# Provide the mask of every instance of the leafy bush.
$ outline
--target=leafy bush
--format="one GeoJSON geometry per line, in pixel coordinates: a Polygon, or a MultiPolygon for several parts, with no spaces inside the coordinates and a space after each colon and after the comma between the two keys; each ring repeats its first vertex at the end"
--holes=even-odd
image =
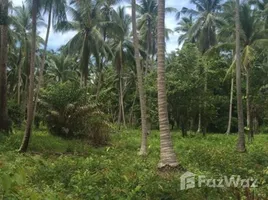
{"type": "Polygon", "coordinates": [[[94,145],[101,145],[106,144],[109,139],[109,131],[110,129],[106,120],[106,116],[98,108],[98,106],[91,101],[90,96],[85,89],[81,89],[79,85],[72,83],[69,82],[65,83],[61,83],[49,87],[44,91],[42,91],[41,97],[41,108],[46,117],[46,121],[49,131],[51,134],[66,138],[87,138],[91,140],[94,145]]]}
{"type": "Polygon", "coordinates": [[[8,114],[10,119],[13,123],[13,124],[17,126],[21,126],[24,120],[24,112],[21,106],[22,105],[17,104],[14,100],[12,100],[8,102],[8,114]]]}

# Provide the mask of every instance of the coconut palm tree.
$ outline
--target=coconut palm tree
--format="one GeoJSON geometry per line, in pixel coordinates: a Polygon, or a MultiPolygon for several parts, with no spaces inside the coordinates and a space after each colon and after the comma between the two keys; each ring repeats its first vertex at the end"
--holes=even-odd
{"type": "Polygon", "coordinates": [[[175,29],[176,32],[180,34],[179,38],[178,39],[178,44],[180,45],[184,42],[195,42],[195,39],[193,38],[190,39],[189,36],[189,31],[192,27],[194,23],[194,21],[192,15],[188,16],[190,17],[183,17],[177,25],[178,25],[175,29]]]}
{"type": "Polygon", "coordinates": [[[76,61],[69,55],[59,54],[61,55],[56,54],[52,54],[51,56],[50,53],[47,57],[45,78],[48,85],[50,83],[61,82],[65,82],[69,80],[71,80],[79,83],[78,77],[79,79],[78,67],[76,61]]]}
{"type": "Polygon", "coordinates": [[[7,132],[8,132],[9,128],[8,118],[7,101],[7,67],[8,47],[8,0],[1,0],[0,3],[0,11],[1,15],[0,22],[0,35],[1,33],[0,40],[0,132],[1,130],[7,132]]]}
{"type": "MultiPolygon", "coordinates": [[[[157,32],[156,34],[157,28],[156,30],[157,22],[157,14],[158,4],[156,0],[141,0],[141,2],[137,7],[137,11],[139,15],[138,25],[137,27],[140,33],[140,38],[141,40],[147,55],[146,60],[146,71],[147,69],[149,64],[149,60],[150,54],[153,62],[156,52],[156,38],[157,32]]],[[[177,9],[172,7],[168,7],[164,9],[166,14],[167,13],[177,12],[177,9]]],[[[169,33],[173,32],[167,28],[165,34],[168,39],[168,37],[169,33]]]]}
{"type": "Polygon", "coordinates": [[[67,19],[66,14],[66,9],[65,11],[66,5],[66,0],[43,0],[42,3],[41,7],[42,7],[44,11],[44,15],[46,13],[48,13],[48,22],[47,29],[44,46],[44,49],[42,53],[42,58],[40,67],[39,72],[38,84],[37,84],[35,100],[35,105],[34,110],[36,110],[37,104],[38,101],[37,101],[39,93],[40,87],[42,86],[43,80],[43,74],[45,63],[47,48],[48,42],[51,26],[51,24],[55,25],[57,23],[61,23],[59,22],[64,21],[67,19]]]}
{"type": "MultiPolygon", "coordinates": [[[[27,93],[28,87],[28,79],[30,71],[29,68],[30,63],[31,39],[32,23],[30,7],[22,5],[21,7],[17,7],[13,8],[13,14],[11,17],[11,23],[12,27],[9,33],[13,35],[9,35],[14,41],[12,47],[14,49],[19,48],[17,56],[16,71],[17,69],[17,101],[19,105],[21,102],[21,94],[24,89],[23,100],[26,100],[27,93]]],[[[46,26],[42,18],[38,17],[37,22],[37,26],[46,26]]],[[[44,40],[39,36],[37,36],[36,46],[37,45],[39,49],[39,47],[44,40]]],[[[12,69],[16,67],[13,65],[12,69]]]]}
{"type": "Polygon", "coordinates": [[[119,102],[118,119],[118,124],[120,125],[122,121],[124,126],[126,125],[125,119],[124,102],[124,94],[123,90],[124,82],[123,78],[124,66],[127,61],[127,59],[131,59],[134,60],[133,53],[133,46],[132,42],[129,37],[130,31],[129,26],[130,28],[131,18],[126,12],[124,7],[118,7],[117,11],[112,12],[112,20],[111,22],[107,22],[106,26],[107,26],[109,32],[108,34],[110,39],[111,37],[110,44],[111,48],[114,55],[113,62],[114,66],[115,66],[118,77],[119,102]]]}
{"type": "Polygon", "coordinates": [[[191,0],[190,2],[196,6],[196,10],[187,8],[184,7],[177,15],[178,16],[182,15],[181,14],[193,16],[196,19],[194,23],[188,33],[190,38],[197,38],[198,45],[200,50],[202,53],[206,52],[206,51],[217,43],[216,36],[216,28],[219,26],[223,25],[224,23],[223,19],[220,17],[219,12],[221,8],[221,4],[222,0],[191,0]]]}
{"type": "Polygon", "coordinates": [[[240,18],[241,28],[241,41],[243,49],[242,50],[243,54],[242,55],[242,63],[245,71],[246,77],[246,88],[247,116],[247,127],[252,127],[250,126],[251,118],[251,109],[250,80],[250,76],[253,60],[254,62],[255,56],[255,50],[256,48],[261,46],[265,47],[265,46],[268,42],[268,37],[267,35],[268,29],[265,29],[265,26],[263,26],[263,23],[260,19],[256,14],[254,10],[251,9],[250,5],[243,3],[241,6],[240,18]]]}
{"type": "MultiPolygon", "coordinates": [[[[102,26],[101,24],[101,31],[103,36],[103,40],[104,42],[107,41],[107,29],[106,22],[110,22],[111,20],[112,14],[114,11],[114,5],[115,5],[121,1],[122,0],[106,0],[108,1],[104,1],[102,5],[100,10],[101,12],[101,22],[104,22],[102,26]]],[[[103,84],[103,72],[104,64],[108,62],[109,58],[106,57],[108,56],[104,54],[106,53],[101,53],[101,58],[100,63],[97,69],[97,74],[98,78],[97,87],[96,97],[98,100],[100,92],[100,91],[103,84]],[[106,58],[108,59],[105,59],[106,58]]]]}
{"type": "MultiPolygon", "coordinates": [[[[191,0],[190,2],[196,6],[196,10],[183,7],[181,11],[177,13],[177,20],[182,15],[180,14],[193,16],[196,20],[192,26],[189,30],[188,35],[190,41],[195,40],[200,51],[203,54],[212,47],[217,44],[216,32],[216,28],[224,24],[224,20],[220,17],[220,13],[221,5],[222,0],[191,0]]],[[[206,109],[206,100],[204,100],[202,106],[200,102],[199,120],[197,133],[198,132],[202,131],[204,135],[206,131],[206,123],[202,122],[202,109],[204,113],[206,109]],[[201,126],[203,123],[203,130],[202,130],[201,126]]],[[[204,70],[203,68],[204,74],[204,96],[207,92],[207,81],[208,77],[206,64],[207,62],[205,56],[204,59],[204,70]]]]}
{"type": "Polygon", "coordinates": [[[166,86],[165,79],[165,22],[165,0],[158,0],[158,17],[157,30],[158,34],[157,41],[157,61],[158,65],[157,72],[157,77],[158,99],[158,112],[159,116],[160,134],[160,160],[158,166],[159,168],[172,167],[177,167],[178,163],[176,157],[172,144],[170,131],[169,126],[167,106],[166,86]]]}
{"type": "Polygon", "coordinates": [[[242,102],[241,83],[241,61],[240,42],[240,35],[241,31],[240,26],[240,0],[236,0],[236,8],[235,6],[236,12],[235,18],[236,30],[236,85],[237,99],[237,103],[238,123],[238,134],[237,151],[241,152],[245,152],[246,151],[245,142],[244,125],[243,118],[243,107],[242,102]]]}
{"type": "Polygon", "coordinates": [[[87,84],[89,73],[89,63],[91,56],[95,56],[96,63],[99,67],[100,59],[100,52],[104,53],[104,51],[108,52],[108,46],[104,43],[100,29],[100,15],[101,1],[93,1],[81,0],[79,1],[71,1],[72,6],[68,7],[68,11],[72,17],[72,21],[63,21],[59,23],[55,26],[56,31],[66,32],[67,31],[77,31],[77,34],[66,44],[69,48],[69,53],[74,54],[80,53],[81,81],[85,87],[87,84]]]}
{"type": "Polygon", "coordinates": [[[255,5],[257,9],[255,10],[259,13],[257,14],[261,14],[258,16],[262,18],[264,22],[264,26],[267,30],[268,26],[268,0],[249,0],[249,2],[251,5],[255,5]]]}
{"type": "Polygon", "coordinates": [[[27,121],[23,140],[19,150],[19,152],[23,152],[27,151],[32,129],[32,124],[34,117],[34,104],[33,100],[34,96],[34,77],[35,65],[36,39],[37,19],[38,8],[39,4],[39,0],[33,0],[32,5],[32,24],[31,53],[30,71],[29,82],[29,90],[27,108],[27,121]]]}
{"type": "Polygon", "coordinates": [[[146,121],[147,114],[147,110],[145,96],[143,82],[143,75],[140,63],[139,43],[138,37],[137,34],[136,15],[136,0],[132,0],[132,26],[133,36],[133,40],[135,51],[135,60],[137,72],[138,85],[140,104],[141,115],[142,127],[142,139],[141,146],[139,154],[142,155],[146,155],[147,153],[147,131],[148,133],[147,126],[147,119],[146,121]]]}

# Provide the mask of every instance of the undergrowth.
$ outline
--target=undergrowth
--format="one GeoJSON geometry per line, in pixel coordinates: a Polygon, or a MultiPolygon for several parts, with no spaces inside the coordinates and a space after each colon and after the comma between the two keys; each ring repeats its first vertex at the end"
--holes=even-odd
{"type": "MultiPolygon", "coordinates": [[[[19,146],[23,132],[19,131],[9,137],[1,136],[0,141],[0,198],[5,199],[57,200],[74,199],[97,199],[118,200],[133,199],[170,200],[187,199],[200,200],[237,199],[240,194],[241,199],[245,199],[245,191],[237,188],[214,188],[204,187],[185,190],[180,190],[180,177],[183,172],[177,171],[166,173],[159,172],[156,167],[159,160],[159,132],[155,131],[149,136],[148,157],[139,157],[137,153],[140,145],[140,131],[134,130],[126,130],[121,133],[113,133],[110,146],[95,148],[80,140],[66,140],[50,135],[45,131],[34,131],[30,144],[29,152],[25,154],[18,154],[16,150],[19,146]]],[[[257,135],[253,144],[247,144],[248,153],[240,154],[235,152],[236,136],[231,136],[211,134],[206,137],[196,136],[183,138],[177,133],[173,133],[173,141],[180,164],[189,171],[195,174],[215,178],[224,176],[239,175],[243,178],[253,177],[258,180],[258,187],[250,190],[261,199],[268,199],[268,135],[257,135]]]]}

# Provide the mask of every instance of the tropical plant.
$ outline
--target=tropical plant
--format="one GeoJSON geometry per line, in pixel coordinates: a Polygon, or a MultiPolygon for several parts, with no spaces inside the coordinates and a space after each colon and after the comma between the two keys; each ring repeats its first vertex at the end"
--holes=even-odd
{"type": "Polygon", "coordinates": [[[47,89],[42,92],[40,99],[41,108],[50,133],[64,138],[83,138],[88,139],[92,141],[94,145],[103,145],[108,143],[109,137],[109,131],[110,129],[105,116],[97,107],[92,101],[89,94],[87,93],[85,88],[79,88],[79,83],[65,82],[67,83],[58,83],[54,85],[48,86],[47,89]]]}

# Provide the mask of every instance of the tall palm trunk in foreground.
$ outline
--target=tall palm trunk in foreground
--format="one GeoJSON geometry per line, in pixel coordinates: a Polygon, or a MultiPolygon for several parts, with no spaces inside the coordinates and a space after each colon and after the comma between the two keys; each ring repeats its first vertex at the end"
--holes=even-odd
{"type": "Polygon", "coordinates": [[[31,52],[30,72],[29,81],[29,91],[28,95],[27,112],[27,120],[26,127],[23,140],[21,146],[19,150],[19,152],[26,152],[28,147],[29,142],[32,130],[32,124],[34,116],[34,104],[33,100],[34,96],[34,79],[35,61],[36,41],[36,29],[37,13],[37,9],[39,0],[33,0],[32,19],[32,33],[31,52]]]}
{"type": "Polygon", "coordinates": [[[158,8],[157,39],[157,45],[158,49],[157,54],[157,59],[158,67],[157,71],[158,79],[157,77],[158,97],[158,111],[159,115],[160,135],[160,161],[157,168],[173,167],[177,167],[178,163],[176,157],[172,144],[168,118],[167,105],[166,87],[165,82],[165,31],[164,33],[165,25],[165,0],[158,0],[158,8]]]}
{"type": "Polygon", "coordinates": [[[238,134],[237,151],[240,152],[246,152],[245,141],[244,127],[243,114],[242,96],[241,87],[241,65],[240,38],[240,12],[239,14],[240,9],[239,8],[240,4],[240,0],[236,0],[236,79],[237,99],[237,103],[238,123],[238,134]]]}
{"type": "Polygon", "coordinates": [[[4,132],[8,132],[9,126],[8,120],[7,99],[7,66],[8,46],[8,0],[0,0],[0,15],[1,13],[0,20],[0,130],[3,130],[4,132]]]}
{"type": "Polygon", "coordinates": [[[141,68],[140,62],[139,47],[139,43],[137,34],[136,17],[136,0],[132,0],[132,17],[133,35],[133,39],[135,51],[135,57],[137,73],[138,85],[139,94],[140,102],[141,115],[142,127],[142,137],[141,148],[139,154],[142,155],[146,155],[147,153],[147,123],[146,119],[147,113],[145,96],[143,84],[143,74],[141,68]]]}

